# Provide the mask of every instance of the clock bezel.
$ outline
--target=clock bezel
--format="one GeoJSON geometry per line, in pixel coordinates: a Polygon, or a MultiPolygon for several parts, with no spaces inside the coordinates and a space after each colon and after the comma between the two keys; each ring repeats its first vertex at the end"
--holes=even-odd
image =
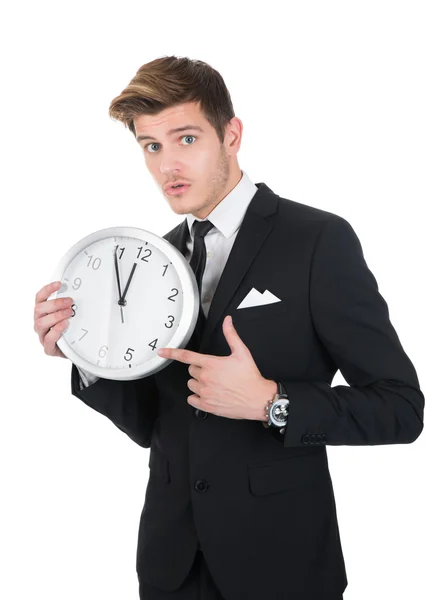
{"type": "MultiPolygon", "coordinates": [[[[198,287],[194,273],[187,261],[178,249],[167,240],[151,232],[141,228],[126,226],[116,226],[98,230],[84,237],[71,247],[60,260],[52,275],[52,281],[61,281],[66,269],[73,259],[87,247],[110,236],[138,238],[157,248],[169,258],[175,269],[182,285],[183,306],[181,318],[168,344],[160,347],[185,348],[190,339],[197,321],[200,303],[198,287]]],[[[62,335],[56,343],[67,358],[77,366],[100,378],[124,381],[143,378],[151,375],[165,368],[173,360],[160,357],[156,352],[151,359],[128,371],[124,369],[112,369],[95,365],[88,361],[75,351],[62,335]]],[[[72,291],[61,292],[62,287],[50,295],[48,299],[72,295],[72,291]]]]}

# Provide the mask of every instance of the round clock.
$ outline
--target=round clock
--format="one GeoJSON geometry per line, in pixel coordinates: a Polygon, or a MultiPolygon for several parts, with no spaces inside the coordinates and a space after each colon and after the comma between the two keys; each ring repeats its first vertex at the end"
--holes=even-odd
{"type": "Polygon", "coordinates": [[[194,273],[185,258],[170,242],[146,230],[130,227],[113,227],[97,231],[80,240],[63,256],[55,270],[52,281],[61,281],[61,288],[48,298],[71,297],[74,301],[68,327],[56,343],[66,357],[78,366],[101,378],[117,380],[130,380],[146,377],[166,367],[172,361],[156,355],[160,347],[185,347],[193,333],[197,320],[200,303],[198,288],[194,273]]]}

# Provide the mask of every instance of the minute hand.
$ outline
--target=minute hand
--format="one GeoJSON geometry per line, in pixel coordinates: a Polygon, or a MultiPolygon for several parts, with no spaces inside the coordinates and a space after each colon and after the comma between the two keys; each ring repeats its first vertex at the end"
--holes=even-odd
{"type": "Polygon", "coordinates": [[[117,256],[117,252],[118,246],[117,246],[114,254],[114,258],[115,268],[116,278],[118,289],[119,300],[121,300],[121,288],[120,283],[119,270],[117,256]]]}
{"type": "Polygon", "coordinates": [[[119,298],[118,303],[120,306],[121,315],[121,318],[123,325],[124,323],[123,307],[124,306],[120,305],[121,296],[121,291],[120,282],[119,271],[117,255],[118,246],[117,244],[114,255],[116,277],[118,289],[118,296],[119,298]]]}
{"type": "Polygon", "coordinates": [[[124,305],[125,301],[125,299],[128,289],[137,265],[136,261],[133,266],[128,280],[124,291],[122,296],[120,299],[119,304],[124,305]]]}

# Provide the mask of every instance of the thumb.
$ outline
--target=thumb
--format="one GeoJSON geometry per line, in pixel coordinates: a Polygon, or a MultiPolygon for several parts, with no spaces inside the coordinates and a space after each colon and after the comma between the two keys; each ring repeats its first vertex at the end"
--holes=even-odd
{"type": "Polygon", "coordinates": [[[232,318],[230,315],[227,315],[223,322],[223,330],[226,341],[227,341],[232,353],[239,353],[243,352],[248,349],[241,339],[233,325],[232,318]]]}

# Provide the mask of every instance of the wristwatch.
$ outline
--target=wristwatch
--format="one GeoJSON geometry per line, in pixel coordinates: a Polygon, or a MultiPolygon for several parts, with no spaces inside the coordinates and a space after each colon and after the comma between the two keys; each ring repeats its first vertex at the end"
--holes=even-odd
{"type": "Polygon", "coordinates": [[[265,410],[269,421],[262,421],[263,426],[266,428],[271,426],[280,427],[280,433],[283,434],[286,428],[289,411],[289,406],[290,402],[285,388],[281,382],[278,382],[278,392],[273,399],[269,400],[265,410]]]}

